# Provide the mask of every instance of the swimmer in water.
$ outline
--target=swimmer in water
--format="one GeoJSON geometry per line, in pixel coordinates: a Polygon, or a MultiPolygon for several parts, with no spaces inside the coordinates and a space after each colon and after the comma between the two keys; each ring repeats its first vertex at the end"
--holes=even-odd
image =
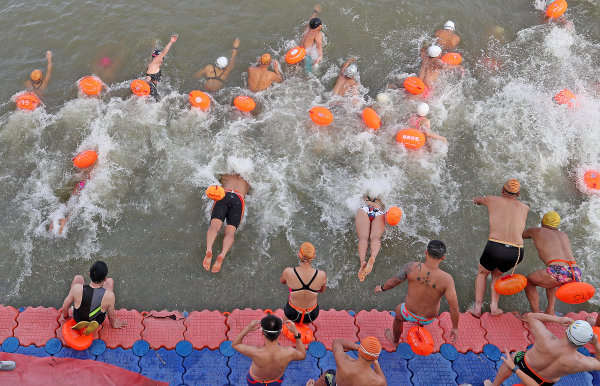
{"type": "Polygon", "coordinates": [[[344,96],[354,96],[358,95],[358,88],[361,84],[355,79],[358,74],[358,67],[354,63],[356,60],[356,58],[350,58],[343,64],[341,68],[337,79],[332,91],[333,95],[344,96]]]}
{"type": "Polygon", "coordinates": [[[178,39],[178,35],[172,35],[169,42],[162,51],[157,49],[152,52],[152,59],[147,68],[146,73],[145,79],[151,87],[151,95],[156,98],[158,98],[158,95],[156,87],[162,76],[161,71],[161,67],[163,63],[165,55],[168,53],[171,47],[178,39]]]}
{"type": "Polygon", "coordinates": [[[257,92],[265,90],[271,86],[273,82],[280,83],[283,81],[283,77],[281,73],[279,64],[276,60],[272,60],[270,54],[266,53],[260,57],[258,66],[252,66],[248,68],[248,88],[253,92],[257,92]],[[273,71],[268,70],[272,61],[273,65],[273,71]]]}
{"type": "Polygon", "coordinates": [[[358,240],[358,252],[360,264],[360,268],[358,272],[358,277],[361,282],[365,280],[366,276],[372,271],[375,261],[381,247],[381,239],[385,229],[385,207],[382,201],[377,197],[371,197],[366,194],[363,198],[363,204],[358,210],[355,217],[355,223],[358,240]],[[366,259],[366,254],[370,243],[371,255],[367,263],[366,259]]]}
{"type": "Polygon", "coordinates": [[[431,45],[429,48],[421,50],[422,63],[418,77],[422,80],[430,90],[439,76],[441,70],[446,68],[446,64],[441,60],[441,56],[442,50],[439,46],[435,45],[431,45]]]}
{"type": "Polygon", "coordinates": [[[417,107],[417,114],[412,116],[409,120],[409,126],[414,128],[424,133],[429,140],[429,138],[443,141],[444,143],[448,143],[447,139],[440,135],[431,132],[430,127],[430,120],[426,117],[429,112],[429,104],[422,102],[417,107]]]}
{"type": "Polygon", "coordinates": [[[455,23],[449,20],[444,24],[443,29],[438,30],[434,33],[437,39],[437,43],[443,50],[448,51],[453,50],[457,47],[460,42],[460,36],[456,34],[455,29],[455,23]]]}
{"type": "Polygon", "coordinates": [[[235,233],[243,218],[245,206],[245,197],[250,189],[250,185],[239,174],[225,174],[220,179],[222,186],[225,190],[226,194],[224,198],[214,203],[211,214],[211,219],[209,228],[207,232],[207,244],[206,253],[203,262],[204,269],[216,273],[220,271],[224,259],[227,253],[231,248],[234,242],[235,233]],[[222,249],[211,270],[212,254],[212,247],[219,231],[224,222],[226,223],[222,249]]]}
{"type": "Polygon", "coordinates": [[[504,312],[498,306],[500,295],[494,290],[494,284],[502,274],[512,269],[521,262],[524,256],[523,237],[529,207],[523,203],[519,201],[520,191],[520,183],[515,179],[509,179],[504,185],[500,196],[486,196],[473,198],[473,202],[477,205],[483,205],[487,207],[489,215],[489,235],[487,243],[480,259],[479,269],[475,283],[475,305],[467,311],[480,318],[487,277],[492,274],[490,311],[492,315],[498,315],[504,312]]]}
{"type": "Polygon", "coordinates": [[[39,96],[42,96],[46,89],[50,80],[52,72],[52,53],[49,49],[46,53],[47,65],[46,74],[45,77],[42,71],[38,69],[33,70],[30,75],[30,79],[25,82],[25,86],[27,90],[32,91],[39,96]]]}
{"type": "Polygon", "coordinates": [[[223,56],[217,58],[214,64],[210,64],[206,66],[201,70],[195,73],[194,78],[205,78],[203,87],[206,91],[215,92],[223,88],[227,79],[235,64],[235,60],[240,42],[239,38],[235,38],[233,42],[232,54],[229,60],[223,56]]]}
{"type": "Polygon", "coordinates": [[[314,6],[313,11],[306,28],[300,45],[305,48],[307,56],[304,60],[311,60],[312,65],[317,65],[322,61],[323,55],[323,51],[322,46],[323,42],[322,23],[321,19],[317,17],[321,11],[321,6],[318,4],[314,6]]]}

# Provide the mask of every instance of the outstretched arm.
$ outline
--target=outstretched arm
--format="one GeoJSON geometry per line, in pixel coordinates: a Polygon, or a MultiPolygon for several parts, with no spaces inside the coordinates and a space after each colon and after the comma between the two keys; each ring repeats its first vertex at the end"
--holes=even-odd
{"type": "Polygon", "coordinates": [[[339,76],[343,76],[344,74],[344,72],[349,65],[356,61],[356,58],[354,57],[350,58],[349,58],[342,66],[340,70],[339,76]]]}
{"type": "Polygon", "coordinates": [[[53,65],[52,64],[52,53],[49,49],[46,53],[47,62],[47,66],[46,75],[43,80],[42,84],[40,87],[41,90],[43,90],[47,87],[52,74],[53,65]]]}
{"type": "Polygon", "coordinates": [[[230,73],[233,69],[235,64],[235,60],[239,46],[240,42],[239,38],[235,38],[233,44],[232,53],[229,62],[228,66],[226,67],[224,72],[222,76],[223,79],[227,79],[230,73]]]}
{"type": "Polygon", "coordinates": [[[429,130],[425,130],[425,133],[428,138],[430,138],[440,140],[446,143],[448,143],[446,137],[439,135],[434,133],[429,130]]]}
{"type": "Polygon", "coordinates": [[[410,272],[412,268],[415,263],[414,262],[410,262],[405,264],[397,275],[389,279],[383,284],[375,287],[375,293],[386,291],[393,288],[398,285],[405,281],[409,272],[410,272]]]}
{"type": "Polygon", "coordinates": [[[477,197],[473,199],[473,202],[477,205],[483,205],[487,206],[489,202],[489,197],[487,196],[480,196],[482,197],[477,197]]]}
{"type": "Polygon", "coordinates": [[[316,17],[318,17],[320,12],[321,12],[321,8],[320,4],[316,4],[313,8],[313,11],[309,19],[308,20],[307,25],[305,29],[305,33],[309,30],[310,26],[309,27],[310,20],[316,17]]]}
{"type": "Polygon", "coordinates": [[[529,313],[525,316],[525,320],[529,326],[528,328],[533,335],[536,342],[542,342],[546,340],[555,339],[555,336],[545,327],[544,322],[551,322],[558,323],[566,327],[573,322],[573,319],[566,317],[560,317],[553,315],[549,315],[541,313],[529,313]]]}
{"type": "Polygon", "coordinates": [[[274,76],[274,82],[280,83],[283,81],[283,77],[280,71],[279,63],[277,60],[273,60],[273,67],[275,75],[274,76]]]}
{"type": "Polygon", "coordinates": [[[241,331],[232,343],[232,348],[244,355],[250,357],[251,359],[256,352],[257,348],[253,346],[242,344],[243,339],[249,332],[258,330],[260,327],[260,320],[254,320],[241,331]]]}
{"type": "Polygon", "coordinates": [[[169,51],[174,42],[176,42],[178,38],[178,35],[172,35],[169,42],[164,48],[161,52],[157,57],[163,59],[165,56],[169,51]]]}

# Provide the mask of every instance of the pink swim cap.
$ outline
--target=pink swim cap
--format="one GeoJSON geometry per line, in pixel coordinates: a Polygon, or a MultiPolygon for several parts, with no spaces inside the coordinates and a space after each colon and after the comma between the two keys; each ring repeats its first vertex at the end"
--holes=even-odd
{"type": "Polygon", "coordinates": [[[109,57],[105,56],[106,57],[102,57],[100,61],[100,65],[103,67],[107,67],[111,65],[112,64],[112,60],[109,57]]]}

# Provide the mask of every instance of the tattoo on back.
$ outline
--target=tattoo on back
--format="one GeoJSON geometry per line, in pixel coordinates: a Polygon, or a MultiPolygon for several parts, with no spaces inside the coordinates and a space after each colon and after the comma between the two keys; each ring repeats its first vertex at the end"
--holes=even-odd
{"type": "Polygon", "coordinates": [[[399,280],[406,280],[407,276],[410,271],[411,263],[405,263],[407,264],[403,265],[400,271],[396,276],[399,280]]]}

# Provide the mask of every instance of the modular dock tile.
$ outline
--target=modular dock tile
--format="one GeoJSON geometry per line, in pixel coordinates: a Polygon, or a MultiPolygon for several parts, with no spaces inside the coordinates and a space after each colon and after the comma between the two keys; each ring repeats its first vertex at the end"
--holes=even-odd
{"type": "Polygon", "coordinates": [[[450,343],[450,334],[452,327],[452,323],[450,315],[448,312],[443,312],[439,318],[440,327],[444,330],[444,334],[443,334],[445,342],[452,344],[456,348],[458,352],[463,353],[470,351],[477,353],[481,353],[485,344],[488,343],[485,338],[485,330],[482,328],[480,320],[476,318],[468,312],[460,314],[459,323],[459,332],[456,342],[450,343]]]}
{"type": "Polygon", "coordinates": [[[251,360],[247,357],[243,355],[238,352],[236,352],[232,357],[228,358],[228,366],[231,371],[229,375],[229,383],[232,385],[246,385],[247,383],[246,378],[251,364],[251,360]]]}
{"type": "Polygon", "coordinates": [[[527,346],[531,343],[528,338],[529,333],[522,322],[513,313],[504,313],[495,317],[489,313],[484,313],[481,317],[481,324],[486,332],[486,340],[490,343],[496,345],[503,353],[507,348],[510,352],[521,350],[525,350],[527,346]]]}
{"type": "Polygon", "coordinates": [[[193,350],[191,354],[184,359],[183,364],[185,371],[183,378],[184,383],[188,385],[208,385],[215,386],[228,384],[228,376],[230,372],[228,365],[228,358],[224,356],[217,350],[202,349],[204,350],[193,350]]]}
{"type": "Polygon", "coordinates": [[[321,372],[318,366],[318,360],[310,355],[306,356],[305,360],[299,361],[294,361],[289,364],[285,372],[283,384],[285,386],[305,385],[309,379],[316,379],[320,376],[321,372]]]}
{"type": "Polygon", "coordinates": [[[392,328],[394,317],[387,311],[379,311],[375,310],[367,311],[364,310],[357,313],[355,317],[355,323],[358,328],[358,336],[359,340],[368,336],[374,336],[378,338],[382,345],[383,349],[390,352],[397,350],[394,344],[388,341],[385,337],[385,328],[393,329],[392,328]]]}
{"type": "MultiPolygon", "coordinates": [[[[253,320],[259,320],[266,316],[265,311],[258,309],[256,310],[247,308],[242,310],[236,309],[230,313],[226,320],[227,326],[228,326],[227,339],[233,341],[242,330],[253,320]]],[[[249,332],[244,339],[242,343],[253,345],[263,345],[263,339],[261,330],[249,332]]]]}
{"type": "Polygon", "coordinates": [[[132,348],[135,341],[142,339],[141,335],[144,328],[142,322],[143,316],[136,310],[132,310],[120,309],[116,311],[118,319],[123,320],[127,322],[127,326],[119,329],[113,329],[108,320],[104,322],[100,331],[99,336],[106,344],[107,348],[115,348],[120,347],[124,349],[128,349],[132,348]]]}
{"type": "Polygon", "coordinates": [[[398,352],[392,352],[382,351],[378,360],[381,367],[385,375],[389,385],[410,385],[411,383],[412,374],[408,367],[408,361],[402,358],[398,352]]]}
{"type": "Polygon", "coordinates": [[[183,358],[178,355],[174,350],[169,350],[162,348],[155,350],[150,350],[140,359],[139,364],[141,370],[141,374],[152,379],[165,382],[169,382],[170,385],[180,385],[183,381],[183,375],[185,371],[183,364],[183,358]]]}
{"type": "Polygon", "coordinates": [[[458,384],[470,384],[474,386],[483,385],[483,381],[487,379],[493,380],[497,372],[496,367],[496,363],[486,358],[484,354],[480,354],[478,355],[471,352],[464,354],[460,354],[456,360],[452,362],[452,368],[458,374],[457,381],[458,384]]]}
{"type": "MultiPolygon", "coordinates": [[[[588,321],[588,319],[594,323],[590,323],[593,327],[598,316],[597,312],[588,313],[584,311],[579,311],[581,312],[575,313],[572,312],[565,315],[565,316],[569,317],[575,320],[583,320],[588,321]]],[[[591,353],[595,353],[595,349],[592,344],[588,344],[584,346],[584,347],[588,349],[591,353]]]]}
{"type": "Polygon", "coordinates": [[[560,378],[559,382],[555,383],[556,386],[593,386],[593,376],[589,373],[583,372],[579,373],[570,375],[560,378]]]}
{"type": "Polygon", "coordinates": [[[356,342],[358,341],[357,333],[358,329],[354,322],[354,317],[350,315],[347,311],[338,311],[332,309],[328,310],[321,310],[319,316],[313,324],[316,326],[315,339],[324,344],[328,350],[332,350],[332,343],[334,339],[341,338],[356,342]]]}
{"type": "Polygon", "coordinates": [[[13,332],[17,324],[16,317],[17,319],[18,311],[14,307],[8,306],[4,306],[0,305],[0,344],[8,337],[14,336],[13,332]]]}
{"type": "Polygon", "coordinates": [[[152,312],[142,313],[143,318],[142,323],[144,329],[142,332],[142,339],[148,342],[151,348],[155,349],[164,348],[171,350],[175,348],[176,344],[180,341],[184,339],[185,328],[183,315],[177,311],[150,311],[152,312]]]}
{"type": "Polygon", "coordinates": [[[227,331],[226,318],[221,312],[204,310],[191,312],[184,322],[186,329],[184,336],[187,341],[191,342],[193,347],[198,350],[206,348],[213,350],[217,349],[221,343],[227,339],[226,332],[227,331]]]}
{"type": "Polygon", "coordinates": [[[135,372],[140,373],[141,369],[139,363],[140,358],[134,354],[131,349],[124,349],[119,347],[112,349],[108,348],[101,354],[97,356],[96,360],[104,362],[113,365],[135,372]]]}
{"type": "Polygon", "coordinates": [[[89,350],[78,351],[65,346],[61,348],[59,352],[53,355],[54,357],[65,358],[70,358],[86,360],[85,359],[95,360],[96,356],[92,354],[89,350]]]}
{"type": "MultiPolygon", "coordinates": [[[[434,352],[439,352],[441,345],[445,343],[443,336],[443,330],[440,326],[440,322],[437,318],[434,322],[424,327],[426,330],[430,332],[433,338],[434,342],[434,352]]],[[[401,338],[401,342],[406,342],[406,338],[411,327],[418,326],[418,323],[407,322],[403,322],[403,328],[401,338]]]]}
{"type": "Polygon", "coordinates": [[[17,326],[14,330],[14,336],[18,338],[21,345],[26,346],[33,344],[39,347],[44,345],[50,339],[56,337],[56,330],[59,325],[58,321],[59,313],[55,308],[33,307],[27,307],[24,311],[19,313],[17,317],[17,326]]]}
{"type": "Polygon", "coordinates": [[[321,373],[322,373],[330,369],[336,369],[336,364],[334,356],[332,352],[333,351],[326,351],[325,355],[321,358],[318,361],[318,366],[320,369],[321,373]]]}
{"type": "Polygon", "coordinates": [[[29,346],[23,347],[24,346],[19,346],[15,352],[17,354],[27,355],[31,356],[40,357],[46,357],[50,356],[46,351],[44,347],[38,347],[34,345],[29,346]]]}
{"type": "Polygon", "coordinates": [[[434,385],[439,386],[455,386],[457,375],[452,368],[451,363],[445,359],[439,353],[435,353],[428,356],[423,356],[417,355],[408,361],[408,367],[413,375],[411,380],[413,385],[424,386],[430,386],[434,385]]]}

